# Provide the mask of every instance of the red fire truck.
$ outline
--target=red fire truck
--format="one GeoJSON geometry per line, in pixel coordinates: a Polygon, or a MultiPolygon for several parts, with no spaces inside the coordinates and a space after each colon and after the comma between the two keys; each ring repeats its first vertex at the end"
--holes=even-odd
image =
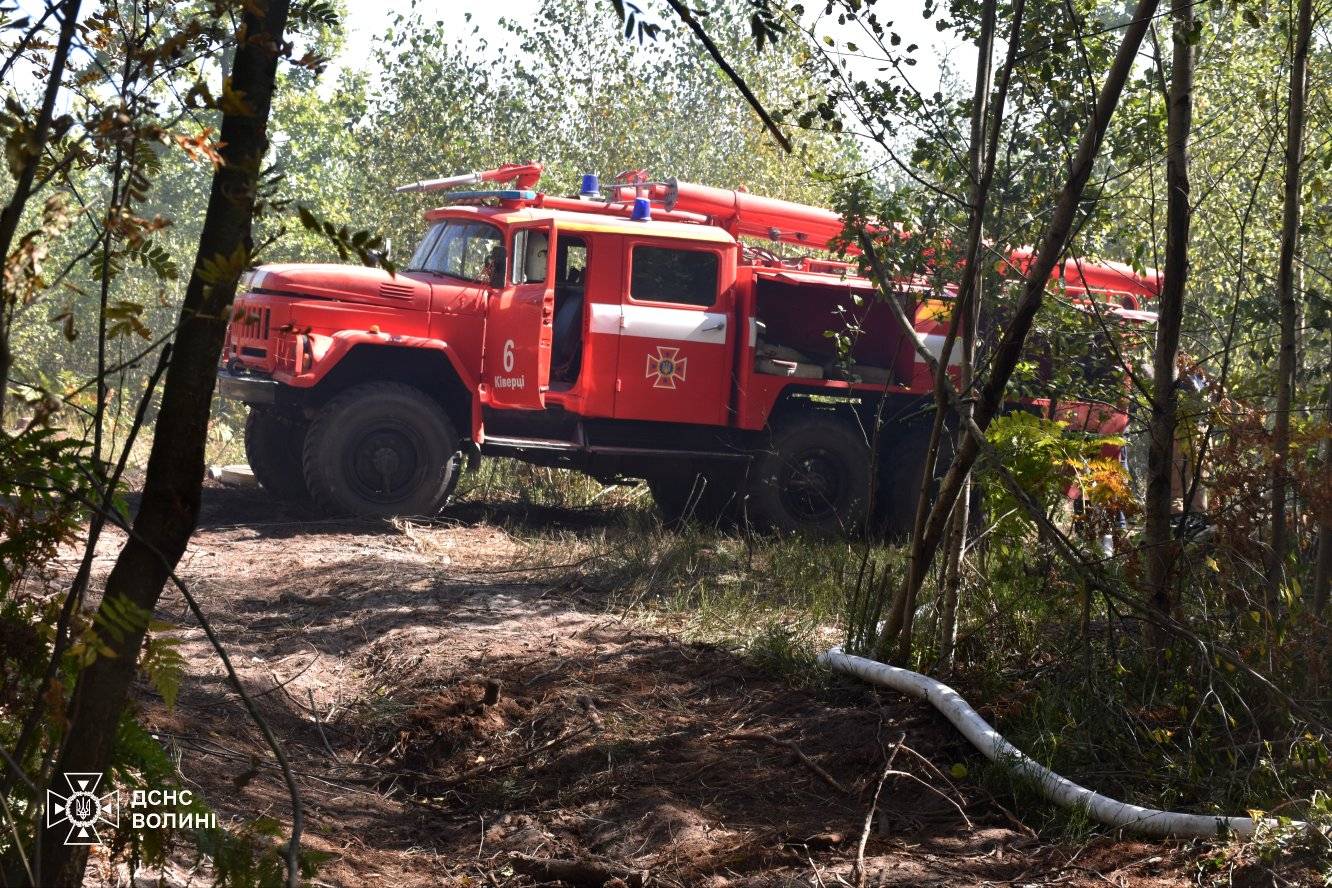
{"type": "MultiPolygon", "coordinates": [[[[538,193],[539,164],[513,166],[412,184],[402,190],[440,190],[491,181],[507,188],[448,192],[445,206],[427,213],[428,228],[412,258],[396,270],[325,264],[266,264],[245,274],[221,359],[219,391],[250,406],[244,442],[260,485],[281,498],[309,498],[329,513],[370,515],[431,514],[444,507],[464,467],[487,455],[575,469],[607,481],[644,479],[667,519],[715,519],[742,510],[748,520],[779,531],[841,532],[875,522],[891,531],[909,527],[919,486],[932,386],[926,366],[876,298],[873,285],[846,263],[806,256],[786,259],[754,242],[820,251],[843,230],[842,219],[831,211],[750,194],[669,180],[600,189],[591,175],[576,198],[538,193]],[[854,325],[854,344],[840,355],[827,331],[845,330],[854,325]],[[869,457],[875,413],[883,417],[876,461],[869,457]]],[[[1158,279],[1117,264],[1070,262],[1059,270],[1063,285],[1120,318],[1149,319],[1138,302],[1157,293],[1158,279]]],[[[939,357],[951,307],[948,297],[905,280],[897,290],[922,342],[939,357]]],[[[1061,402],[1058,413],[1104,434],[1123,430],[1127,418],[1117,406],[1061,402]]],[[[1010,259],[1019,269],[1031,255],[1018,251],[1010,259]]]]}

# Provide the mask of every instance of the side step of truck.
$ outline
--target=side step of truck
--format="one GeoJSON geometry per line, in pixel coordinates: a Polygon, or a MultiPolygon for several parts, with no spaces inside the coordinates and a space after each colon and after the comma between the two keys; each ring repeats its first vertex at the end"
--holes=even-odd
{"type": "Polygon", "coordinates": [[[494,436],[487,436],[481,448],[482,453],[489,456],[512,457],[546,465],[582,468],[608,460],[650,464],[663,461],[711,462],[716,461],[732,462],[746,460],[750,455],[737,451],[686,450],[650,447],[590,444],[583,440],[573,441],[561,439],[494,436]]]}

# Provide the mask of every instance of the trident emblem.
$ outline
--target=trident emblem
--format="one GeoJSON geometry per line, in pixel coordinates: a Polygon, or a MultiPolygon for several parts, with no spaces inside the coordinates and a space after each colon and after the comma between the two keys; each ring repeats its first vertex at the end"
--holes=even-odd
{"type": "Polygon", "coordinates": [[[47,796],[46,825],[49,829],[68,823],[69,829],[64,845],[89,845],[100,844],[102,840],[97,831],[98,824],[103,823],[112,827],[118,826],[119,815],[118,794],[114,791],[101,796],[97,796],[97,788],[103,776],[99,773],[68,773],[63,776],[70,791],[67,797],[48,789],[47,796]]]}

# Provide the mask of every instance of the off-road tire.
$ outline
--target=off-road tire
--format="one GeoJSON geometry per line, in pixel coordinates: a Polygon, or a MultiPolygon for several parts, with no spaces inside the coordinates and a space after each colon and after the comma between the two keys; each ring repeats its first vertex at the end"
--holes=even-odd
{"type": "Polygon", "coordinates": [[[250,406],[245,426],[244,443],[248,463],[255,478],[264,490],[280,500],[300,502],[309,498],[303,471],[303,455],[304,443],[309,424],[301,418],[269,407],[250,406]]]}
{"type": "Polygon", "coordinates": [[[858,535],[864,532],[869,503],[870,451],[859,429],[833,415],[795,418],[772,431],[768,447],[756,457],[749,476],[747,509],[749,518],[759,527],[780,533],[799,533],[825,537],[858,535]]]}
{"type": "Polygon", "coordinates": [[[415,387],[393,382],[376,382],[359,385],[339,394],[322,407],[311,424],[304,444],[304,474],[311,497],[319,507],[330,514],[375,517],[436,514],[443,508],[460,469],[458,435],[451,421],[437,402],[415,387]]]}
{"type": "Polygon", "coordinates": [[[722,470],[711,470],[706,472],[692,472],[684,471],[660,474],[647,479],[647,484],[664,524],[671,529],[677,529],[692,520],[705,525],[717,526],[731,523],[738,513],[743,491],[738,472],[722,470]]]}

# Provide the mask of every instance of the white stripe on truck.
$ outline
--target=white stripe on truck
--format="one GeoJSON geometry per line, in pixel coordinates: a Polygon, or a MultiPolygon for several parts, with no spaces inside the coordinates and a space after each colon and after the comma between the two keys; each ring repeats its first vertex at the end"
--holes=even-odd
{"type": "MultiPolygon", "coordinates": [[[[936,361],[940,360],[946,339],[946,335],[934,334],[922,334],[917,331],[916,335],[918,339],[928,352],[934,357],[936,361]]],[[[954,340],[954,344],[948,362],[949,366],[959,366],[961,361],[961,336],[954,340]]],[[[917,352],[914,357],[915,362],[919,364],[926,363],[917,352]]]]}
{"type": "Polygon", "coordinates": [[[639,305],[621,305],[593,303],[591,307],[590,331],[594,333],[615,334],[632,337],[723,345],[726,340],[727,314],[639,305]]]}

